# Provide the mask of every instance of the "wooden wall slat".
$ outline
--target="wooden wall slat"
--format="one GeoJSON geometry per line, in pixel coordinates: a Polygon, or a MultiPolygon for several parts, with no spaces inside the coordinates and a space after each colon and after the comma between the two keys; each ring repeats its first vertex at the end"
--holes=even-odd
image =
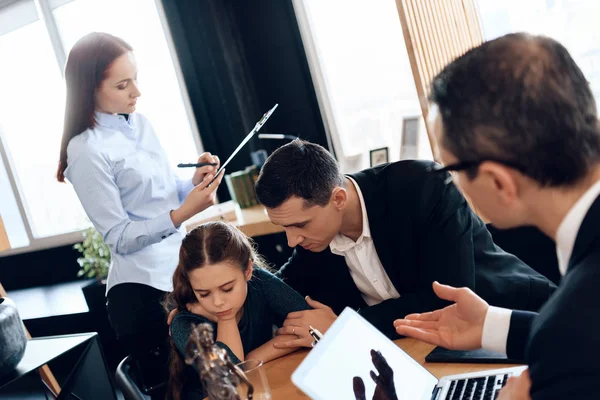
{"type": "Polygon", "coordinates": [[[459,34],[455,27],[452,15],[452,9],[450,1],[441,1],[440,3],[443,8],[443,17],[446,25],[451,35],[452,49],[452,53],[455,58],[460,52],[461,47],[460,46],[459,34]]]}
{"type": "Polygon", "coordinates": [[[463,53],[466,46],[468,46],[468,33],[466,29],[465,23],[465,19],[463,18],[464,14],[464,10],[462,6],[462,0],[451,0],[452,4],[452,14],[454,23],[459,34],[460,48],[459,55],[463,53]]]}
{"type": "Polygon", "coordinates": [[[440,39],[439,41],[441,49],[442,57],[441,61],[443,66],[447,64],[451,61],[452,54],[452,47],[450,38],[445,19],[441,12],[440,2],[432,1],[430,4],[433,16],[437,34],[440,39]]]}
{"type": "Polygon", "coordinates": [[[431,60],[429,50],[427,43],[428,38],[426,37],[425,28],[423,25],[422,18],[419,12],[420,7],[419,6],[418,0],[409,0],[410,7],[411,13],[413,17],[412,20],[414,25],[414,31],[418,33],[417,50],[422,54],[422,58],[423,62],[422,65],[424,69],[423,73],[425,78],[424,83],[427,84],[426,78],[432,74],[433,68],[431,64],[431,60]]]}
{"type": "MultiPolygon", "coordinates": [[[[408,19],[410,26],[410,33],[412,36],[414,44],[415,57],[418,61],[419,72],[422,79],[426,79],[428,75],[426,60],[426,55],[423,51],[418,28],[415,16],[412,10],[412,0],[405,0],[404,3],[408,11],[408,19]]],[[[422,92],[426,87],[428,83],[422,80],[421,83],[421,87],[418,89],[422,92]]]]}
{"type": "Polygon", "coordinates": [[[478,14],[476,5],[474,0],[463,0],[463,4],[467,12],[468,19],[469,23],[470,33],[474,40],[477,45],[483,43],[483,32],[482,32],[478,14]]]}
{"type": "MultiPolygon", "coordinates": [[[[446,65],[454,59],[463,54],[469,49],[481,43],[483,38],[474,0],[396,0],[397,7],[407,50],[423,116],[427,119],[428,111],[427,97],[429,94],[430,84],[434,76],[446,65]]],[[[426,125],[431,147],[435,149],[435,140],[426,125]]]]}
{"type": "Polygon", "coordinates": [[[437,26],[431,5],[431,0],[423,0],[423,6],[427,20],[428,32],[432,39],[434,52],[435,61],[434,66],[435,64],[434,75],[440,72],[444,65],[444,55],[443,57],[445,46],[443,41],[438,32],[437,26]]]}
{"type": "MultiPolygon", "coordinates": [[[[403,34],[423,117],[427,118],[429,105],[427,101],[431,82],[435,75],[447,64],[464,53],[471,48],[478,45],[483,41],[483,37],[474,0],[396,0],[398,12],[403,34]]],[[[434,156],[435,138],[426,123],[427,134],[434,156]]]]}
{"type": "Polygon", "coordinates": [[[409,14],[406,10],[407,5],[405,0],[396,0],[396,4],[402,29],[404,39],[404,43],[407,50],[415,84],[418,95],[422,92],[424,86],[421,81],[422,71],[420,64],[420,57],[417,53],[416,48],[416,41],[414,35],[411,31],[411,26],[409,14]]]}

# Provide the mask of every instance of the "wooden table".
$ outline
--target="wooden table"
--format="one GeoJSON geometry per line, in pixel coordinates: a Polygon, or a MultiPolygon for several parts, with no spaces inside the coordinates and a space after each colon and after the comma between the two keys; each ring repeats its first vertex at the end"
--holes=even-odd
{"type": "Polygon", "coordinates": [[[219,207],[229,210],[233,209],[229,201],[220,205],[212,206],[216,209],[206,213],[201,213],[187,221],[185,225],[188,232],[194,228],[208,221],[223,220],[230,222],[237,227],[247,236],[254,237],[276,233],[285,231],[281,226],[274,225],[270,221],[263,206],[259,205],[240,210],[239,206],[235,205],[235,216],[230,212],[219,213],[219,207]]]}
{"type": "MultiPolygon", "coordinates": [[[[272,395],[272,400],[278,400],[309,399],[306,395],[291,382],[291,376],[294,371],[308,353],[308,350],[302,350],[297,352],[265,364],[265,367],[272,395]]],[[[439,379],[443,376],[464,373],[481,371],[516,366],[512,364],[480,364],[446,363],[427,363],[424,361],[425,357],[435,346],[410,338],[396,340],[395,343],[439,379]]]]}

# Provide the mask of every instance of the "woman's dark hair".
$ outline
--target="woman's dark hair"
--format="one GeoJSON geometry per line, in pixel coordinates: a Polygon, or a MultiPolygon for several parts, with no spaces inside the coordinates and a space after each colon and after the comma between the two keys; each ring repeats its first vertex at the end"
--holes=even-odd
{"type": "Polygon", "coordinates": [[[93,32],[79,39],[70,52],[65,66],[66,100],[64,123],[57,174],[58,182],[64,182],[64,172],[67,167],[67,147],[72,138],[90,128],[95,126],[94,112],[95,108],[95,92],[106,77],[106,73],[116,58],[132,50],[131,46],[123,40],[107,33],[93,32]]]}
{"type": "MultiPolygon", "coordinates": [[[[226,262],[239,266],[243,272],[247,272],[250,261],[253,266],[265,268],[265,263],[257,254],[250,239],[233,226],[222,222],[209,222],[198,227],[189,232],[183,240],[180,249],[178,264],[173,275],[173,291],[167,295],[165,307],[169,310],[176,308],[179,312],[186,310],[186,305],[198,301],[188,278],[190,272],[207,265],[226,262]]],[[[171,339],[170,373],[169,384],[169,398],[175,400],[181,400],[181,390],[184,385],[186,364],[171,339]]]]}

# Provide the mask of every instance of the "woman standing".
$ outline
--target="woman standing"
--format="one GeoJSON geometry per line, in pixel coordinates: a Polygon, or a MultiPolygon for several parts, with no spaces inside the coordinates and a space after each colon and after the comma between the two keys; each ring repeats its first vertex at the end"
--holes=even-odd
{"type": "Polygon", "coordinates": [[[150,373],[144,373],[145,386],[165,381],[168,352],[166,347],[168,332],[164,310],[161,303],[165,294],[171,290],[173,273],[178,262],[178,253],[183,235],[178,228],[185,220],[214,204],[216,190],[222,179],[223,173],[208,187],[220,160],[209,153],[202,154],[198,162],[211,162],[217,165],[198,168],[191,180],[181,181],[172,170],[149,121],[135,110],[138,97],[137,69],[131,46],[121,39],[105,33],[91,33],[82,38],[75,44],[68,57],[65,70],[67,91],[64,126],[57,177],[62,183],[66,177],[71,182],[88,216],[111,250],[112,263],[107,282],[107,306],[110,323],[128,352],[134,355],[141,366],[159,365],[165,369],[146,368],[150,373]]]}

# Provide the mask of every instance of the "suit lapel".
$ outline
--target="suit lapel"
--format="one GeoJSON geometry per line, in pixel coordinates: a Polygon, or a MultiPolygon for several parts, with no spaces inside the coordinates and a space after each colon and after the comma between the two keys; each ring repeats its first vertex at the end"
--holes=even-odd
{"type": "Polygon", "coordinates": [[[589,249],[600,237],[600,231],[598,228],[598,223],[600,220],[600,196],[594,202],[588,211],[582,223],[577,235],[572,254],[569,261],[567,273],[575,267],[583,257],[585,257],[589,249]]]}

